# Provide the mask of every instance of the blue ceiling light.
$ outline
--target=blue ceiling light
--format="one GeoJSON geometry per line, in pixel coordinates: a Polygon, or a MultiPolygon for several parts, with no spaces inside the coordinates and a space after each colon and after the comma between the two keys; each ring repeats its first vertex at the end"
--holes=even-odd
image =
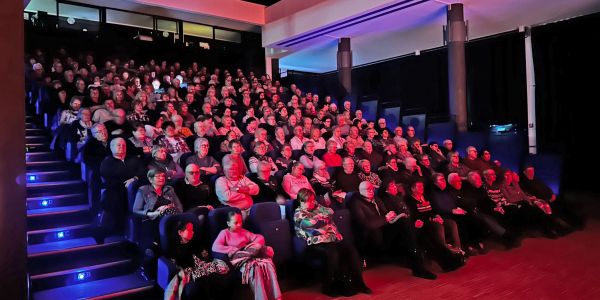
{"type": "Polygon", "coordinates": [[[45,207],[49,206],[50,202],[49,200],[42,200],[41,202],[41,206],[45,207]]]}
{"type": "Polygon", "coordinates": [[[80,281],[84,280],[86,277],[86,276],[85,272],[79,272],[81,273],[77,273],[77,280],[80,281]]]}
{"type": "Polygon", "coordinates": [[[59,231],[56,235],[58,239],[61,239],[65,237],[65,232],[63,231],[59,231]]]}
{"type": "Polygon", "coordinates": [[[36,175],[28,175],[27,178],[29,182],[33,182],[36,181],[37,177],[36,175]]]}

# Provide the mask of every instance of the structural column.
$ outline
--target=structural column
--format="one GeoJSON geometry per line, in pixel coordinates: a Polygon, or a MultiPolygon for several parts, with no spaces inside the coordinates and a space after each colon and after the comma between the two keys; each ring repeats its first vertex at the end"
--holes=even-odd
{"type": "Polygon", "coordinates": [[[535,78],[533,55],[532,45],[531,30],[530,28],[525,28],[525,50],[526,72],[526,78],[527,102],[528,124],[528,136],[529,154],[537,154],[536,117],[535,78]]]}
{"type": "Polygon", "coordinates": [[[352,89],[351,75],[352,67],[352,54],[351,47],[350,38],[340,38],[338,43],[337,60],[338,79],[341,87],[343,88],[339,96],[341,101],[347,97],[347,96],[351,95],[352,89]]]}
{"type": "Polygon", "coordinates": [[[27,259],[26,236],[25,162],[25,109],[24,72],[23,68],[24,56],[24,49],[23,0],[8,0],[0,11],[0,27],[5,28],[0,35],[0,82],[3,82],[3,107],[0,111],[0,119],[3,123],[0,127],[0,152],[3,156],[0,160],[0,246],[0,289],[3,299],[27,299],[27,282],[26,271],[27,259]]]}
{"type": "Polygon", "coordinates": [[[455,121],[459,132],[466,132],[468,128],[468,124],[466,90],[466,71],[465,56],[466,26],[464,21],[463,4],[457,3],[448,6],[447,15],[447,35],[448,57],[449,102],[450,113],[455,121]]]}
{"type": "Polygon", "coordinates": [[[279,60],[280,59],[267,56],[265,56],[265,72],[273,81],[275,80],[279,80],[280,78],[279,64],[279,60]]]}

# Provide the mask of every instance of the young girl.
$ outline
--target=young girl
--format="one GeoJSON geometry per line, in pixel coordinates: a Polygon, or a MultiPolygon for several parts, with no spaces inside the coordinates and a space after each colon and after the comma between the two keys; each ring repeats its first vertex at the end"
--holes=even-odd
{"type": "Polygon", "coordinates": [[[226,299],[229,276],[225,275],[229,272],[229,268],[224,261],[216,259],[212,259],[205,246],[195,234],[193,224],[189,222],[178,221],[169,236],[172,245],[175,245],[167,255],[181,269],[178,275],[174,277],[169,286],[165,292],[169,297],[165,299],[177,299],[176,294],[181,299],[195,299],[201,297],[214,297],[220,299],[226,299]]]}
{"type": "Polygon", "coordinates": [[[255,299],[281,299],[282,295],[278,284],[276,271],[272,259],[274,253],[271,247],[265,245],[264,237],[250,232],[242,227],[242,215],[238,212],[230,212],[227,221],[228,228],[221,231],[213,244],[212,251],[227,254],[233,267],[240,269],[243,284],[249,283],[254,293],[255,299]]]}

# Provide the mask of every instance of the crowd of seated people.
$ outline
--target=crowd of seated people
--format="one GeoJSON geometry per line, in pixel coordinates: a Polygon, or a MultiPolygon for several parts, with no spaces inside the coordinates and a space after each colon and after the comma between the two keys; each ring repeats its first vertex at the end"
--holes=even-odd
{"type": "MultiPolygon", "coordinates": [[[[98,214],[96,237],[99,243],[107,234],[124,233],[127,215],[146,221],[153,232],[149,235],[154,244],[158,243],[158,220],[165,215],[194,211],[201,219],[209,211],[224,206],[236,207],[241,213],[229,216],[226,230],[221,232],[212,247],[212,251],[225,253],[260,299],[276,299],[281,297],[272,260],[273,249],[264,245],[263,238],[240,227],[256,202],[274,202],[283,206],[288,201],[298,202],[293,222],[297,236],[306,240],[311,250],[327,260],[323,289],[327,295],[348,294],[347,290],[336,291],[333,283],[341,266],[350,267],[344,272],[353,279],[355,292],[371,293],[361,277],[361,264],[384,253],[397,258],[398,253],[405,253],[414,276],[429,279],[437,277],[426,264],[427,258],[433,259],[446,271],[456,270],[466,263],[466,257],[486,253],[485,240],[490,236],[510,248],[518,246],[524,229],[539,228],[547,237],[554,238],[566,234],[579,224],[567,205],[536,177],[533,165],[525,166],[522,179],[515,171],[506,169],[485,149],[480,157],[474,145],[466,149],[467,157],[461,158],[451,139],[427,144],[416,137],[414,127],[387,129],[386,119],[365,120],[359,110],[353,111],[350,101],[343,101],[341,111],[331,97],[302,91],[294,84],[283,86],[277,81],[240,70],[209,70],[194,63],[187,67],[153,60],[140,65],[133,61],[106,60],[102,67],[96,67],[93,55],[86,55],[84,63],[64,54],[51,58],[40,52],[30,60],[26,76],[29,90],[41,100],[43,110],[53,122],[54,148],[58,152],[69,148],[74,162],[82,162],[93,172],[87,183],[100,185],[104,191],[93,204],[93,211],[98,214]],[[356,243],[347,242],[331,221],[331,215],[342,208],[350,211],[356,243]],[[132,207],[128,207],[128,190],[134,181],[139,188],[132,207]]],[[[181,223],[172,234],[179,247],[170,254],[183,273],[178,276],[183,284],[196,281],[184,294],[211,293],[222,288],[227,267],[205,253],[209,246],[192,243],[194,233],[190,225],[181,223]]]]}

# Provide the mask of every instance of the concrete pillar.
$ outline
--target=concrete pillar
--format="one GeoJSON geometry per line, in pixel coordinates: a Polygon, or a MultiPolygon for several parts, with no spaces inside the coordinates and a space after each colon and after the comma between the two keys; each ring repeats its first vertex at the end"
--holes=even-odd
{"type": "Polygon", "coordinates": [[[337,101],[342,101],[346,99],[352,92],[351,72],[352,70],[352,54],[351,47],[350,38],[340,38],[338,44],[337,59],[337,63],[338,77],[340,85],[344,90],[340,92],[342,94],[337,96],[342,97],[337,101]]]}
{"type": "Polygon", "coordinates": [[[448,6],[447,15],[448,74],[449,86],[449,103],[450,115],[454,118],[459,132],[466,132],[468,128],[467,104],[466,95],[466,73],[465,54],[466,26],[464,21],[463,8],[463,4],[457,3],[448,6]]]}
{"type": "Polygon", "coordinates": [[[273,78],[272,66],[272,62],[271,57],[265,56],[265,74],[269,76],[271,78],[273,78]]]}
{"type": "Polygon", "coordinates": [[[3,109],[0,109],[0,120],[4,123],[0,127],[0,152],[3,156],[0,160],[0,246],[0,289],[3,299],[27,299],[27,285],[26,268],[27,262],[25,176],[25,115],[24,66],[24,29],[23,20],[24,0],[8,0],[0,11],[0,28],[6,28],[0,35],[0,56],[3,60],[0,64],[0,82],[3,82],[3,109]]]}

